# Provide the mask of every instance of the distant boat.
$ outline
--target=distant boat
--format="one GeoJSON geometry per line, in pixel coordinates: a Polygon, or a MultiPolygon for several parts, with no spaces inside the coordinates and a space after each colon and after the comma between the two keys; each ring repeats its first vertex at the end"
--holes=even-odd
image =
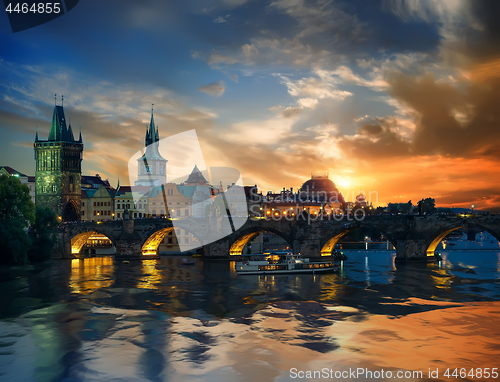
{"type": "Polygon", "coordinates": [[[336,271],[340,269],[340,266],[331,261],[319,262],[309,262],[309,258],[302,258],[299,256],[287,253],[283,256],[272,253],[264,260],[245,260],[240,262],[236,262],[235,269],[237,274],[246,274],[250,275],[261,274],[276,274],[299,273],[322,273],[336,271]]]}
{"type": "Polygon", "coordinates": [[[125,264],[129,264],[129,260],[123,260],[123,262],[121,263],[125,264]]]}
{"type": "Polygon", "coordinates": [[[189,260],[185,258],[182,261],[184,265],[194,265],[195,263],[195,261],[193,260],[189,260]]]}

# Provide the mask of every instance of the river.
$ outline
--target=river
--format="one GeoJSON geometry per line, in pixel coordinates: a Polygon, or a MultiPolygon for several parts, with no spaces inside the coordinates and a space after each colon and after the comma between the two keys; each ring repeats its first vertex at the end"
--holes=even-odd
{"type": "MultiPolygon", "coordinates": [[[[393,251],[345,251],[349,258],[338,273],[313,275],[237,276],[232,262],[196,260],[195,266],[182,265],[182,257],[169,257],[125,264],[115,262],[113,257],[55,261],[32,266],[0,268],[0,381],[223,381],[370,380],[400,379],[406,381],[455,379],[451,373],[468,373],[469,380],[479,380],[500,366],[500,251],[497,243],[486,242],[461,243],[443,250],[443,260],[437,264],[408,264],[395,266],[393,251]]],[[[491,376],[486,380],[500,380],[491,376]]]]}

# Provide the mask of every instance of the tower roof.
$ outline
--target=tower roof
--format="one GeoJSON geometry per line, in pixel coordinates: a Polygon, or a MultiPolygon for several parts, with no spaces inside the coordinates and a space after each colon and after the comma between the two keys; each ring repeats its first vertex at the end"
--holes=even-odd
{"type": "Polygon", "coordinates": [[[204,177],[199,169],[198,168],[196,164],[188,178],[185,182],[186,183],[204,184],[208,184],[208,182],[204,177]]]}
{"type": "MultiPolygon", "coordinates": [[[[67,128],[66,121],[63,106],[57,106],[57,104],[54,108],[50,131],[49,134],[48,141],[54,141],[75,142],[74,136],[71,127],[67,128]]],[[[37,133],[35,140],[38,141],[39,139],[37,133]]]]}
{"type": "Polygon", "coordinates": [[[150,123],[146,130],[145,143],[146,151],[142,157],[137,161],[159,160],[167,162],[165,161],[167,160],[163,158],[159,152],[159,139],[158,128],[155,129],[154,121],[153,108],[151,110],[151,118],[150,123]]]}
{"type": "Polygon", "coordinates": [[[145,146],[148,146],[154,143],[159,141],[159,135],[158,137],[157,127],[155,130],[155,124],[154,120],[153,107],[151,110],[151,117],[149,126],[148,126],[146,131],[145,146]]]}
{"type": "Polygon", "coordinates": [[[48,141],[63,141],[67,134],[67,130],[63,107],[56,105],[54,108],[52,121],[48,141]]]}

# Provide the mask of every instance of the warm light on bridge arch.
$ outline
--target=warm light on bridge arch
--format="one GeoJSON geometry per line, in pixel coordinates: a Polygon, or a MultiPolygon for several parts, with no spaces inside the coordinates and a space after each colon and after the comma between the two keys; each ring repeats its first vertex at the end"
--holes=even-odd
{"type": "Polygon", "coordinates": [[[326,242],[324,246],[322,248],[320,254],[322,256],[331,256],[333,250],[340,239],[349,232],[360,227],[352,227],[354,228],[347,229],[337,234],[326,242]]]}
{"type": "Polygon", "coordinates": [[[292,248],[287,238],[280,234],[276,232],[268,230],[263,229],[263,230],[256,231],[249,233],[245,234],[236,240],[231,246],[229,250],[230,256],[241,256],[244,248],[247,244],[261,233],[265,232],[269,232],[281,237],[285,240],[290,248],[292,248]]]}
{"type": "Polygon", "coordinates": [[[427,256],[433,256],[435,255],[435,251],[440,242],[449,234],[452,232],[466,227],[467,226],[461,226],[453,228],[452,228],[445,231],[441,233],[432,241],[428,247],[426,252],[427,256]]]}
{"type": "Polygon", "coordinates": [[[71,239],[71,251],[72,255],[78,256],[80,254],[81,250],[83,247],[92,236],[96,235],[104,237],[112,242],[107,236],[95,231],[89,231],[78,234],[71,239]]]}
{"type": "MultiPolygon", "coordinates": [[[[447,235],[456,230],[467,228],[467,225],[464,225],[452,228],[451,228],[441,233],[435,238],[432,241],[429,245],[426,252],[427,256],[434,256],[435,252],[436,249],[439,244],[447,235]]],[[[496,235],[491,231],[481,226],[476,226],[479,230],[488,232],[491,234],[500,242],[500,241],[496,235]]]]}
{"type": "Polygon", "coordinates": [[[147,256],[152,256],[152,255],[156,256],[158,253],[158,248],[164,239],[164,237],[174,230],[173,226],[168,228],[164,228],[159,230],[155,232],[150,236],[148,238],[143,245],[141,249],[142,255],[147,256]]]}
{"type": "MultiPolygon", "coordinates": [[[[158,255],[158,249],[160,245],[163,241],[166,236],[177,228],[171,227],[167,227],[169,228],[164,228],[157,231],[152,234],[148,238],[144,243],[141,249],[141,254],[144,256],[154,256],[158,255]]],[[[199,240],[195,237],[193,237],[194,242],[199,240]]],[[[185,228],[178,228],[183,230],[187,231],[185,228]]],[[[190,230],[189,232],[194,235],[190,230]]]]}
{"type": "Polygon", "coordinates": [[[384,232],[379,229],[378,228],[367,225],[368,226],[357,226],[349,228],[337,234],[328,240],[323,246],[320,253],[321,256],[331,256],[336,244],[337,244],[340,239],[349,232],[362,227],[371,228],[382,233],[393,246],[395,247],[393,243],[384,232]]]}

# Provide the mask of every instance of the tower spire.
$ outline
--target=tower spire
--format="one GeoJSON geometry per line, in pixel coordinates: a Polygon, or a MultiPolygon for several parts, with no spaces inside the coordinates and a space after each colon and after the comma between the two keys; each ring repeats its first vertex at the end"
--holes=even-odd
{"type": "Polygon", "coordinates": [[[55,94],[54,101],[55,99],[55,105],[54,103],[55,107],[57,103],[57,94],[55,94]]]}
{"type": "Polygon", "coordinates": [[[151,113],[151,118],[150,123],[148,129],[147,138],[145,144],[146,142],[146,146],[148,146],[152,144],[153,142],[157,141],[156,136],[155,126],[154,119],[154,112],[153,108],[154,104],[152,104],[151,113]]]}
{"type": "Polygon", "coordinates": [[[62,94],[61,102],[61,106],[63,106],[64,97],[62,94]]]}

